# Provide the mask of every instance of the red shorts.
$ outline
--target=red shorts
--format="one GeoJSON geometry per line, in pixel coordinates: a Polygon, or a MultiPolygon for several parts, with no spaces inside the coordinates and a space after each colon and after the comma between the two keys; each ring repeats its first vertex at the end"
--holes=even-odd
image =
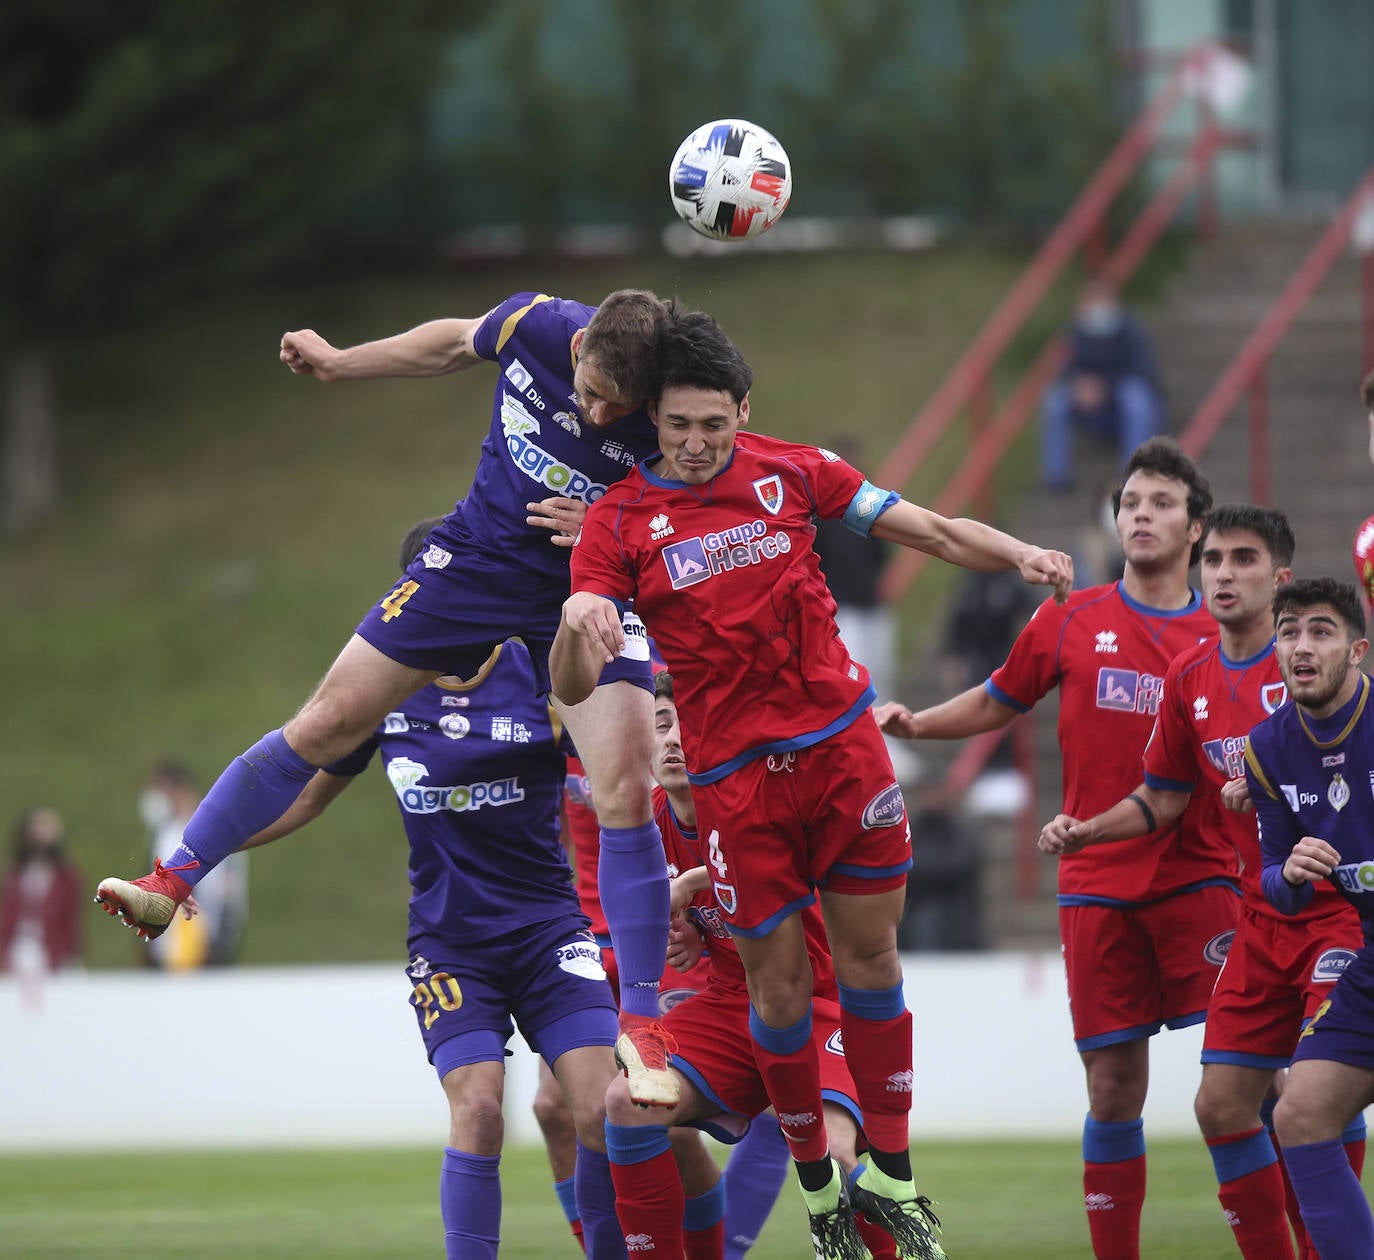
{"type": "Polygon", "coordinates": [[[817,885],[841,893],[869,895],[904,887],[911,864],[910,830],[886,746],[869,710],[848,727],[814,746],[757,758],[713,784],[692,786],[699,836],[706,838],[715,896],[732,931],[750,937],[763,936],[780,921],[814,900],[817,885]]]}
{"type": "Polygon", "coordinates": [[[1331,988],[1362,946],[1363,937],[1357,914],[1339,913],[1300,921],[1259,913],[1243,905],[1237,932],[1216,984],[1209,1006],[1201,1062],[1226,1063],[1256,1068],[1281,1068],[1287,1065],[1303,1027],[1330,993],[1331,988]]]}
{"type": "Polygon", "coordinates": [[[1240,898],[1226,886],[1211,886],[1140,906],[1061,905],[1059,915],[1075,1043],[1079,1052],[1154,1035],[1163,1026],[1179,1029],[1205,1020],[1208,1001],[1235,930],[1240,898]]]}
{"type": "MultiPolygon", "coordinates": [[[[749,1028],[750,1001],[746,990],[727,990],[713,985],[675,1006],[664,1016],[664,1025],[678,1043],[670,1061],[720,1111],[698,1125],[724,1141],[737,1141],[748,1129],[748,1122],[771,1106],[754,1054],[749,1028]]],[[[860,1125],[861,1114],[856,1099],[856,1091],[844,1057],[840,1026],[840,1009],[837,1001],[813,997],[813,1040],[819,1052],[822,1098],[845,1107],[860,1125]]]]}

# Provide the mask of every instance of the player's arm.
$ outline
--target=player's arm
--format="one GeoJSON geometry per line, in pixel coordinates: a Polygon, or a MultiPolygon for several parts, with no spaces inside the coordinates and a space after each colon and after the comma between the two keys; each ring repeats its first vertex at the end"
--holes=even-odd
{"type": "Polygon", "coordinates": [[[1086,847],[1122,841],[1150,834],[1169,825],[1181,817],[1191,796],[1190,790],[1165,790],[1152,785],[1147,781],[1112,807],[1090,819],[1081,821],[1064,814],[1058,815],[1043,828],[1037,842],[1038,848],[1047,854],[1058,855],[1077,852],[1086,847]]]}
{"type": "Polygon", "coordinates": [[[280,818],[245,841],[239,848],[243,850],[262,846],[297,831],[320,816],[324,811],[352,782],[354,776],[334,774],[321,769],[307,783],[296,800],[280,818]]]}
{"type": "Polygon", "coordinates": [[[1245,753],[1245,771],[1257,820],[1262,858],[1261,889],[1267,900],[1283,914],[1296,914],[1308,905],[1314,893],[1313,879],[1326,877],[1316,874],[1318,860],[1325,861],[1318,849],[1315,857],[1309,859],[1313,843],[1324,846],[1333,858],[1326,872],[1330,873],[1339,861],[1339,855],[1324,842],[1303,837],[1295,817],[1256,754],[1253,732],[1245,753]]]}
{"type": "Polygon", "coordinates": [[[1028,584],[1053,586],[1056,600],[1062,603],[1073,587],[1073,562],[1067,554],[1034,546],[976,520],[964,518],[949,518],[899,498],[879,515],[870,531],[873,535],[969,569],[980,571],[1017,569],[1028,584]]]}
{"type": "Polygon", "coordinates": [[[565,601],[549,660],[550,683],[554,696],[564,704],[575,705],[588,698],[595,689],[605,665],[613,662],[625,645],[620,608],[611,598],[588,591],[577,591],[565,601]]]}
{"type": "Polygon", "coordinates": [[[1004,727],[1019,713],[1018,709],[1002,703],[992,695],[985,684],[979,684],[940,704],[918,711],[913,711],[898,702],[888,702],[874,707],[874,717],[885,734],[905,739],[960,739],[1004,727]]]}
{"type": "Polygon", "coordinates": [[[311,329],[288,332],[282,336],[279,358],[297,375],[310,375],[321,381],[354,380],[390,377],[433,377],[462,370],[484,361],[473,348],[473,337],[483,320],[447,318],[427,322],[394,336],[345,348],[336,348],[311,329]]]}

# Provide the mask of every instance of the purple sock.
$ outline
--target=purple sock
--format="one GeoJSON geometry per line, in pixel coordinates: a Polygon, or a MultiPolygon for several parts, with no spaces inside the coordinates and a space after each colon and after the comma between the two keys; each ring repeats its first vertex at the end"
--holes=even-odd
{"type": "Polygon", "coordinates": [[[624,1260],[627,1254],[622,1230],[615,1213],[615,1193],[611,1177],[609,1162],[606,1153],[588,1150],[579,1139],[576,1146],[575,1182],[576,1200],[583,1228],[583,1241],[588,1260],[624,1260]]]}
{"type": "Polygon", "coordinates": [[[757,1239],[781,1190],[791,1163],[791,1157],[776,1120],[770,1113],[755,1118],[743,1139],[731,1149],[722,1180],[725,1190],[725,1260],[740,1260],[757,1239]]]}
{"type": "Polygon", "coordinates": [[[291,749],[280,730],[275,730],[233,761],[220,776],[195,811],[184,830],[182,842],[165,864],[168,868],[200,864],[177,873],[192,887],[247,839],[277,820],[293,803],[317,770],[291,749]]]}
{"type": "Polygon", "coordinates": [[[440,1204],[445,1233],[446,1260],[495,1260],[498,1251],[502,1203],[499,1175],[500,1156],[480,1156],[445,1147],[440,1183],[440,1204]]]}
{"type": "Polygon", "coordinates": [[[1374,1256],[1374,1219],[1358,1178],[1354,1174],[1342,1142],[1335,1140],[1284,1147],[1282,1155],[1301,1210],[1302,1218],[1312,1242],[1323,1256],[1374,1256]]]}
{"type": "Polygon", "coordinates": [[[620,1002],[623,1012],[658,1018],[658,984],[664,970],[670,912],[670,895],[661,833],[653,821],[635,828],[601,828],[598,880],[601,901],[611,935],[620,979],[620,1002]]]}

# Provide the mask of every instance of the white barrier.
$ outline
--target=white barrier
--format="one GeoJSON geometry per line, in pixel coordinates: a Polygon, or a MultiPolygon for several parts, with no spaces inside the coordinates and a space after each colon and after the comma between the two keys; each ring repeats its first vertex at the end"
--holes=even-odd
{"type": "MultiPolygon", "coordinates": [[[[35,991],[0,978],[0,1150],[241,1145],[442,1144],[447,1134],[447,1111],[408,1005],[409,986],[400,965],[240,969],[179,975],[109,972],[58,976],[35,991]],[[124,1102],[139,1102],[133,1125],[124,1102]]],[[[1081,1068],[1071,1043],[1061,960],[1056,953],[905,956],[907,998],[916,1018],[913,1137],[1078,1135],[1086,1107],[1081,1068]]],[[[1199,1076],[1200,1027],[1158,1036],[1153,1043],[1147,1134],[1194,1134],[1191,1102],[1199,1076]]],[[[538,1142],[530,1109],[537,1064],[517,1033],[508,1062],[507,1141],[538,1142]]]]}

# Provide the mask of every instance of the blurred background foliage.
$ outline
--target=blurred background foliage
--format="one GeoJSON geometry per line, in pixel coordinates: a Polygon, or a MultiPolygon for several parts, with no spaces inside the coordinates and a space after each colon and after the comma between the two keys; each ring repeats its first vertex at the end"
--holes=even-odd
{"type": "MultiPolygon", "coordinates": [[[[0,12],[0,364],[4,382],[4,507],[0,562],[4,758],[0,760],[0,818],[45,801],[68,816],[74,855],[91,878],[145,868],[147,843],[134,803],[150,763],[173,753],[208,782],[231,757],[291,714],[392,574],[398,536],[416,518],[447,509],[464,490],[490,412],[491,374],[332,387],[292,379],[275,359],[281,331],[311,325],[339,345],[374,338],[440,315],[472,315],[526,287],[592,300],[621,285],[647,285],[715,312],[754,362],[759,426],[805,440],[859,432],[873,468],[1024,264],[1034,228],[1054,219],[1115,134],[1105,0],[711,0],[672,8],[625,0],[516,0],[496,8],[453,0],[188,6],[166,0],[45,5],[19,0],[0,12]],[[724,115],[754,118],[783,138],[796,170],[792,216],[922,214],[963,230],[928,252],[672,258],[662,251],[668,159],[687,130],[724,115]],[[617,257],[568,258],[556,248],[569,225],[624,225],[634,248],[617,257]],[[519,228],[526,248],[513,259],[478,258],[465,232],[519,228]]],[[[401,957],[406,846],[381,775],[366,777],[308,836],[254,857],[246,962],[401,957]]],[[[88,955],[94,965],[128,964],[138,952],[92,910],[88,955]]],[[[957,456],[958,436],[935,453],[910,493],[928,499],[957,456]]],[[[931,619],[939,586],[923,585],[905,611],[910,635],[931,619]]],[[[1026,333],[1033,347],[1066,309],[1061,293],[1026,333]]]]}

